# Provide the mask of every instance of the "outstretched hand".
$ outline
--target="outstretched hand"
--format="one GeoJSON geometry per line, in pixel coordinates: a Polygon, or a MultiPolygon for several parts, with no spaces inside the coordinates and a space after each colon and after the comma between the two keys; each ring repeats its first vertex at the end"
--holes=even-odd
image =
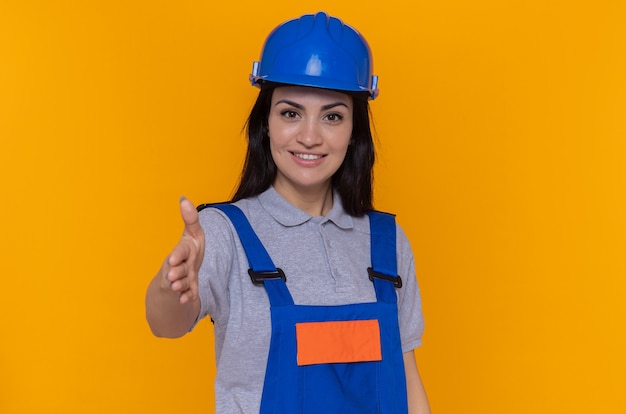
{"type": "Polygon", "coordinates": [[[184,225],[184,231],[180,240],[166,260],[164,264],[164,277],[162,286],[180,294],[180,304],[196,301],[198,298],[198,274],[204,255],[205,241],[204,232],[199,222],[198,212],[190,201],[182,197],[180,204],[180,210],[184,225]]]}

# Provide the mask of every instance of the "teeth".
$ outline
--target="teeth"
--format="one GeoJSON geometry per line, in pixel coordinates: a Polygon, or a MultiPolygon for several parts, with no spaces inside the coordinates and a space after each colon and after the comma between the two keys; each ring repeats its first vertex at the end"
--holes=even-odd
{"type": "Polygon", "coordinates": [[[322,157],[321,155],[306,154],[302,154],[294,153],[295,156],[301,159],[306,160],[316,160],[322,157]]]}

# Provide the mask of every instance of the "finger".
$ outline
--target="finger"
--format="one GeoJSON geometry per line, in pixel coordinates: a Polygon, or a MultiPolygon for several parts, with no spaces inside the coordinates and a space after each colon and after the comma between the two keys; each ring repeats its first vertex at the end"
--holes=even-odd
{"type": "Polygon", "coordinates": [[[195,238],[203,236],[203,231],[200,225],[198,213],[192,202],[188,200],[184,197],[181,197],[180,206],[180,210],[182,218],[185,224],[185,228],[184,233],[191,236],[195,238]]]}
{"type": "Polygon", "coordinates": [[[184,291],[180,294],[179,300],[181,304],[194,301],[197,299],[197,288],[192,285],[188,290],[184,291]]]}
{"type": "Polygon", "coordinates": [[[174,248],[167,259],[167,263],[172,267],[177,266],[186,261],[190,259],[190,258],[193,253],[192,246],[193,242],[187,238],[182,238],[179,242],[174,248]]]}
{"type": "Polygon", "coordinates": [[[188,301],[193,301],[197,296],[198,288],[197,279],[192,276],[194,275],[189,275],[188,277],[178,280],[172,283],[171,288],[174,292],[178,292],[181,299],[181,303],[185,303],[188,301]]]}
{"type": "Polygon", "coordinates": [[[161,282],[161,287],[164,288],[171,287],[171,282],[169,279],[169,272],[170,272],[172,268],[169,264],[169,255],[165,260],[160,271],[163,276],[161,282]]]}
{"type": "Polygon", "coordinates": [[[172,284],[177,281],[185,278],[189,276],[189,268],[187,263],[184,262],[176,266],[171,267],[167,273],[166,273],[165,277],[170,284],[172,284]]]}
{"type": "Polygon", "coordinates": [[[175,279],[172,277],[171,279],[172,281],[170,286],[173,291],[181,293],[191,291],[191,293],[195,295],[198,289],[198,283],[197,276],[194,272],[189,272],[185,269],[183,277],[179,277],[175,279]]]}
{"type": "Polygon", "coordinates": [[[194,299],[193,295],[190,294],[186,292],[182,292],[179,298],[180,303],[183,304],[190,302],[192,302],[194,299]]]}
{"type": "Polygon", "coordinates": [[[170,286],[172,291],[182,293],[188,290],[189,288],[188,278],[183,278],[172,282],[170,286]]]}

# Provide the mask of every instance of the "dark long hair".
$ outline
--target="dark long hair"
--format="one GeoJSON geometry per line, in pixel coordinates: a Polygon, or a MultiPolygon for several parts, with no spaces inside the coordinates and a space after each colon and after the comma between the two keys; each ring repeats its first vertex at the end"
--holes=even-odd
{"type": "MultiPolygon", "coordinates": [[[[375,153],[373,139],[370,126],[370,113],[367,93],[339,91],[348,94],[353,98],[353,128],[351,140],[344,161],[332,178],[333,189],[337,191],[341,198],[344,210],[352,216],[362,216],[368,211],[373,210],[372,194],[373,176],[373,167],[375,160],[375,153]]],[[[277,169],[271,154],[268,133],[268,121],[273,91],[281,84],[265,83],[262,87],[246,123],[246,129],[248,140],[248,146],[245,161],[239,183],[232,200],[233,202],[241,199],[258,195],[270,187],[276,176],[277,169]]]]}

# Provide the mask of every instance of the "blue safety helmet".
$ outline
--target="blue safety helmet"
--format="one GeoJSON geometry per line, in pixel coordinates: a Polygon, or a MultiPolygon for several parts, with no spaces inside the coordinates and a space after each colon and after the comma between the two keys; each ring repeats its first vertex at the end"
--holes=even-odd
{"type": "Polygon", "coordinates": [[[263,49],[260,62],[254,62],[250,80],[253,85],[258,86],[265,81],[285,84],[307,86],[346,91],[367,92],[372,100],[378,95],[378,77],[372,74],[372,58],[370,49],[364,37],[351,27],[343,23],[340,19],[328,16],[325,12],[320,12],[315,15],[304,15],[298,19],[289,20],[275,28],[266,39],[263,49]]]}

